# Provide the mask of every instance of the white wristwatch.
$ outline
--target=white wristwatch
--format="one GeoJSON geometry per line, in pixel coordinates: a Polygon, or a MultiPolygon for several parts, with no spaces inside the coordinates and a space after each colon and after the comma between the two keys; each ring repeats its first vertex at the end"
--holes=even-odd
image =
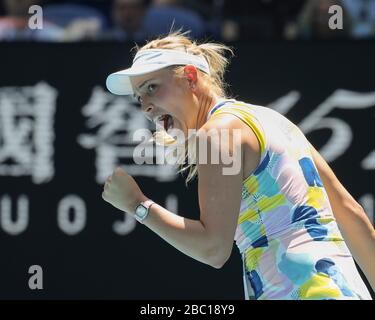
{"type": "Polygon", "coordinates": [[[137,221],[141,223],[143,223],[143,220],[145,220],[149,213],[149,210],[152,204],[156,203],[155,202],[149,199],[143,202],[142,202],[136,207],[134,216],[137,221]]]}

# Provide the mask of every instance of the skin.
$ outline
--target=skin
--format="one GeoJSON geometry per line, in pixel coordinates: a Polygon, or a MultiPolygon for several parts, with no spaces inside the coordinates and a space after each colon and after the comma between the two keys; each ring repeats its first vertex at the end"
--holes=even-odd
{"type": "MultiPolygon", "coordinates": [[[[208,164],[198,164],[198,189],[200,213],[200,220],[194,220],[185,218],[167,210],[157,203],[151,206],[149,216],[144,220],[144,224],[177,249],[191,257],[215,268],[221,268],[225,263],[231,254],[240,206],[242,185],[244,179],[250,175],[258,166],[260,158],[260,145],[253,131],[238,118],[230,114],[222,114],[214,115],[206,122],[208,111],[220,100],[207,87],[194,66],[185,66],[183,77],[176,77],[170,68],[131,79],[134,90],[140,101],[145,116],[150,119],[166,113],[172,115],[174,120],[174,127],[182,130],[186,133],[188,129],[198,129],[197,136],[198,143],[212,129],[228,129],[231,135],[233,129],[241,129],[240,151],[241,171],[235,175],[223,175],[222,170],[227,166],[222,163],[212,165],[209,158],[208,164]]],[[[353,255],[368,278],[373,288],[375,288],[375,231],[362,208],[342,185],[328,165],[317,151],[311,146],[312,156],[321,177],[332,207],[333,212],[345,239],[353,255]]],[[[137,205],[147,199],[133,178],[120,167],[106,181],[102,197],[118,209],[133,214],[137,205]]],[[[207,150],[203,150],[207,155],[212,148],[228,148],[232,153],[236,150],[233,144],[221,146],[213,139],[208,139],[207,150]]]]}
{"type": "MultiPolygon", "coordinates": [[[[198,143],[210,129],[228,129],[231,137],[232,129],[241,129],[240,151],[238,155],[242,165],[239,173],[235,175],[222,175],[222,169],[226,167],[224,163],[215,164],[198,164],[198,188],[200,212],[200,219],[196,220],[185,218],[167,210],[159,204],[152,205],[149,216],[144,220],[144,224],[173,246],[190,257],[215,268],[221,268],[230,256],[232,250],[234,235],[237,223],[241,197],[242,181],[257,167],[260,157],[260,149],[258,141],[252,130],[236,117],[228,114],[213,116],[206,122],[208,112],[217,102],[220,97],[215,96],[207,87],[194,66],[185,66],[183,77],[177,77],[171,69],[166,69],[140,76],[131,79],[134,90],[141,103],[142,110],[147,118],[151,119],[156,116],[167,113],[173,116],[174,127],[182,130],[186,133],[188,129],[199,129],[197,136],[198,143]],[[139,88],[146,80],[150,80],[140,90],[139,88]]],[[[137,205],[147,199],[133,178],[121,168],[117,168],[111,176],[106,180],[102,198],[120,210],[133,214],[137,205]]],[[[217,140],[209,138],[206,153],[213,148],[220,149],[217,140]]],[[[232,144],[227,146],[233,154],[235,146],[232,144]]]]}
{"type": "Polygon", "coordinates": [[[353,256],[365,274],[373,290],[375,291],[375,231],[363,208],[350,194],[341,183],[327,163],[315,148],[311,144],[311,149],[314,162],[317,168],[328,196],[333,212],[345,241],[347,244],[353,256]]]}

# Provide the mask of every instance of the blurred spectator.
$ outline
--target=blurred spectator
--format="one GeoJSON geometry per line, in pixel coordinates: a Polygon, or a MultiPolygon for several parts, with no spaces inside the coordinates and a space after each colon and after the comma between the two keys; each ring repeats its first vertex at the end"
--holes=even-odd
{"type": "Polygon", "coordinates": [[[184,31],[191,30],[191,36],[197,38],[205,35],[205,24],[198,14],[188,9],[180,7],[177,1],[161,1],[151,2],[144,0],[114,0],[112,10],[113,28],[110,32],[106,33],[103,37],[108,39],[142,41],[160,35],[167,34],[171,29],[175,30],[180,29],[184,31]]]}
{"type": "Polygon", "coordinates": [[[297,37],[307,39],[322,39],[345,38],[349,38],[351,35],[352,25],[350,17],[347,13],[345,8],[340,0],[307,0],[299,16],[295,31],[294,33],[289,29],[286,35],[289,38],[297,37]],[[343,9],[343,29],[335,29],[333,30],[329,28],[329,20],[332,16],[328,9],[333,5],[340,5],[343,9]]]}
{"type": "Polygon", "coordinates": [[[112,5],[111,16],[112,14],[113,27],[111,31],[104,36],[107,38],[118,40],[129,40],[140,41],[145,40],[147,36],[143,27],[144,19],[148,6],[148,2],[145,0],[114,0],[112,5]]]}
{"type": "Polygon", "coordinates": [[[42,1],[34,0],[6,0],[3,2],[5,14],[6,15],[0,18],[0,40],[7,40],[11,41],[20,40],[53,41],[58,41],[62,39],[64,33],[63,29],[51,23],[47,20],[43,19],[43,29],[31,29],[29,26],[29,19],[31,16],[29,13],[29,8],[33,5],[39,5],[42,1]]]}
{"type": "Polygon", "coordinates": [[[287,2],[278,0],[254,0],[250,1],[232,0],[221,1],[217,0],[213,3],[223,2],[222,9],[223,13],[222,34],[223,39],[228,41],[259,38],[262,39],[270,39],[281,38],[283,35],[283,30],[286,23],[297,12],[298,12],[303,4],[303,0],[288,0],[287,2]]]}
{"type": "Polygon", "coordinates": [[[366,38],[375,36],[375,0],[342,0],[344,6],[351,18],[353,24],[352,27],[352,34],[354,38],[366,38]]]}
{"type": "Polygon", "coordinates": [[[178,1],[163,1],[157,0],[153,1],[147,12],[144,21],[144,28],[147,35],[153,37],[153,36],[167,34],[172,28],[175,30],[180,29],[184,31],[190,30],[190,36],[194,38],[199,38],[204,36],[206,32],[205,24],[202,18],[195,12],[180,5],[178,1]]]}
{"type": "Polygon", "coordinates": [[[64,41],[72,41],[92,39],[97,38],[99,33],[101,33],[106,24],[106,19],[102,13],[94,8],[84,5],[69,3],[65,3],[61,4],[52,4],[44,6],[43,9],[45,19],[64,29],[64,41]]]}
{"type": "Polygon", "coordinates": [[[375,0],[290,0],[286,1],[276,0],[110,0],[3,0],[3,17],[0,17],[0,40],[70,41],[95,40],[143,41],[157,36],[166,34],[172,29],[191,30],[190,37],[197,38],[208,36],[227,41],[249,40],[254,38],[265,39],[285,38],[289,39],[300,38],[306,39],[361,38],[375,37],[375,0]],[[28,24],[31,15],[28,11],[30,6],[36,4],[43,5],[43,29],[29,29],[28,24]],[[343,9],[344,29],[329,30],[328,22],[333,15],[327,11],[333,5],[340,5],[343,9]],[[111,23],[109,29],[107,25],[109,19],[111,23]]]}
{"type": "Polygon", "coordinates": [[[224,9],[225,2],[230,0],[179,0],[179,4],[185,8],[189,9],[197,13],[203,20],[205,24],[206,34],[211,36],[215,38],[222,38],[222,29],[224,9]]]}
{"type": "Polygon", "coordinates": [[[159,6],[162,5],[172,5],[176,6],[177,5],[181,5],[181,1],[179,0],[153,0],[153,5],[159,6]]]}

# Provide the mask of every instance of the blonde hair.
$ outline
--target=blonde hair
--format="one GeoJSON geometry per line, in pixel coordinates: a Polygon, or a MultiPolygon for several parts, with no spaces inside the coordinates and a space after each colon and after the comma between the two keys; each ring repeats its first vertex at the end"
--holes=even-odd
{"type": "MultiPolygon", "coordinates": [[[[137,52],[142,50],[153,49],[165,49],[180,50],[195,55],[203,56],[207,60],[210,70],[210,75],[198,70],[200,76],[203,80],[208,90],[212,91],[217,97],[227,97],[226,93],[227,85],[224,81],[224,75],[230,60],[224,55],[228,51],[232,57],[234,54],[232,49],[224,44],[211,42],[201,43],[191,39],[187,36],[188,32],[177,31],[170,32],[166,37],[160,37],[147,42],[144,46],[140,47],[136,46],[135,48],[137,52]]],[[[189,169],[186,184],[197,175],[197,168],[195,162],[196,157],[195,150],[195,143],[191,139],[195,139],[195,137],[191,137],[185,144],[185,153],[177,160],[180,165],[179,173],[183,173],[189,169]],[[183,164],[187,159],[193,160],[193,163],[183,164]]],[[[157,131],[154,135],[154,141],[159,144],[166,145],[172,145],[176,140],[164,131],[157,131]]],[[[176,75],[183,76],[183,67],[174,67],[176,75]]]]}

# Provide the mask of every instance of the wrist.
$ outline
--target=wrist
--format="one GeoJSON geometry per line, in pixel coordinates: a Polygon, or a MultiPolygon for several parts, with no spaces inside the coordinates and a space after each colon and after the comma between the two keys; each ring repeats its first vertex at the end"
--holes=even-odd
{"type": "Polygon", "coordinates": [[[140,202],[137,206],[134,211],[134,217],[138,222],[143,223],[144,220],[148,217],[151,207],[155,202],[153,200],[149,199],[145,199],[145,200],[140,202]]]}
{"type": "Polygon", "coordinates": [[[141,203],[146,201],[149,200],[146,196],[143,196],[139,198],[134,201],[130,207],[130,210],[126,212],[128,212],[134,216],[135,214],[136,209],[141,203]]]}

